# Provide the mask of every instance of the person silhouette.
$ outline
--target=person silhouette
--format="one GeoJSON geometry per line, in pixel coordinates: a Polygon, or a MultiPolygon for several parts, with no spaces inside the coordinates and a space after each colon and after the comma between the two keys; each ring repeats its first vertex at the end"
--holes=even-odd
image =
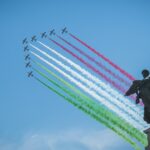
{"type": "Polygon", "coordinates": [[[125,92],[125,96],[128,96],[134,94],[135,92],[137,96],[136,99],[136,104],[139,104],[141,99],[144,105],[144,119],[143,117],[144,121],[147,121],[145,122],[150,123],[150,73],[147,69],[143,69],[145,70],[142,70],[141,75],[142,73],[143,79],[141,80],[137,80],[133,81],[133,83],[126,93],[125,92]]]}
{"type": "MultiPolygon", "coordinates": [[[[141,80],[137,80],[133,81],[133,83],[126,93],[125,92],[125,96],[128,96],[134,94],[135,92],[137,96],[136,100],[136,104],[140,103],[140,99],[141,99],[144,105],[144,118],[143,116],[144,121],[148,123],[149,125],[150,123],[150,73],[147,69],[143,69],[145,70],[142,70],[141,75],[142,73],[143,79],[141,80]]],[[[147,136],[148,144],[146,148],[145,146],[145,150],[150,150],[150,128],[149,128],[145,130],[144,129],[144,133],[148,135],[147,136]]]]}
{"type": "Polygon", "coordinates": [[[145,69],[145,70],[142,71],[143,79],[141,85],[141,87],[139,89],[140,97],[143,97],[142,100],[144,104],[144,120],[148,123],[150,123],[150,73],[149,71],[145,69]],[[143,90],[143,94],[142,92],[140,93],[141,88],[145,89],[143,90]]]}

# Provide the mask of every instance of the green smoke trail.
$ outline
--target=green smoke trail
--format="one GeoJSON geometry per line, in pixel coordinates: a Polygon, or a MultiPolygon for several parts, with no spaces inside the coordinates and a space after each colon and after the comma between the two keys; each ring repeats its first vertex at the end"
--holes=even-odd
{"type": "Polygon", "coordinates": [[[140,150],[142,149],[138,146],[137,145],[136,143],[131,140],[118,130],[114,127],[111,125],[106,122],[108,121],[106,121],[101,118],[100,118],[96,115],[90,111],[85,108],[81,105],[73,101],[72,99],[65,96],[59,92],[48,85],[39,79],[40,78],[35,77],[34,78],[46,87],[58,95],[63,98],[70,103],[79,109],[86,113],[93,118],[99,122],[103,124],[115,132],[122,137],[132,145],[135,149],[136,150],[140,150]]]}
{"type": "MultiPolygon", "coordinates": [[[[88,97],[81,93],[80,91],[73,87],[73,86],[62,79],[60,78],[55,74],[39,63],[34,61],[32,61],[41,67],[52,75],[60,81],[62,82],[77,93],[83,98],[82,100],[78,97],[77,96],[72,94],[69,91],[69,94],[73,97],[79,100],[83,103],[84,102],[87,107],[90,107],[88,108],[95,110],[97,114],[101,114],[102,117],[102,115],[109,120],[114,124],[123,130],[124,130],[130,135],[133,137],[134,137],[143,144],[146,145],[147,145],[147,139],[145,135],[137,130],[137,129],[132,126],[126,122],[110,112],[102,107],[101,108],[98,104],[97,106],[96,103],[88,97]],[[84,99],[89,100],[87,101],[91,104],[86,103],[84,99]]],[[[54,84],[60,88],[60,86],[52,81],[46,76],[42,74],[41,75],[54,84]]],[[[65,88],[62,89],[66,92],[68,92],[65,88]]]]}
{"type": "MultiPolygon", "coordinates": [[[[86,100],[80,99],[81,98],[77,96],[69,91],[65,88],[61,86],[55,82],[53,81],[44,74],[39,71],[35,69],[34,70],[49,81],[56,86],[65,92],[72,97],[78,100],[80,103],[85,105],[91,109],[94,109],[95,110],[94,106],[93,108],[91,104],[90,106],[89,104],[84,101],[86,100]]],[[[143,142],[143,138],[141,142],[141,138],[139,134],[136,134],[138,135],[134,137],[142,143],[142,144],[146,144],[144,143],[143,142]]],[[[132,132],[127,131],[126,132],[132,136],[134,135],[130,133],[132,132]]]]}

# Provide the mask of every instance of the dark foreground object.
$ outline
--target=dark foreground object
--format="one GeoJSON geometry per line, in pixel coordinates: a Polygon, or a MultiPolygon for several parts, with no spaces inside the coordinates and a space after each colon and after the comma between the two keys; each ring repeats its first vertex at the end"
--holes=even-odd
{"type": "Polygon", "coordinates": [[[150,128],[146,130],[145,129],[144,133],[147,134],[148,146],[144,148],[146,149],[144,150],[150,150],[150,128]]]}
{"type": "Polygon", "coordinates": [[[144,105],[144,118],[143,118],[145,122],[148,122],[146,123],[150,124],[150,77],[149,79],[141,80],[137,80],[133,81],[133,83],[125,94],[125,96],[129,96],[133,94],[136,94],[137,96],[136,100],[136,104],[138,104],[140,102],[140,98],[141,99],[144,105]]]}
{"type": "Polygon", "coordinates": [[[148,123],[149,125],[150,123],[150,108],[144,106],[144,121],[148,123]]]}

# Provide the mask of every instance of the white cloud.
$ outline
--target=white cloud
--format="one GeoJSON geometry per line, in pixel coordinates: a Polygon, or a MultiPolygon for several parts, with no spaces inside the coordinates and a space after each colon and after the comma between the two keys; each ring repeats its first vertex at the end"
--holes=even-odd
{"type": "Polygon", "coordinates": [[[129,146],[130,148],[129,144],[125,144],[124,141],[117,136],[112,132],[109,130],[103,130],[99,131],[95,130],[88,131],[90,130],[66,130],[68,131],[59,132],[55,134],[46,133],[38,133],[27,135],[23,138],[21,143],[19,144],[11,144],[7,143],[3,144],[0,144],[0,149],[3,150],[110,150],[115,149],[113,150],[122,149],[125,145],[126,149],[128,147],[130,150],[129,146]]]}

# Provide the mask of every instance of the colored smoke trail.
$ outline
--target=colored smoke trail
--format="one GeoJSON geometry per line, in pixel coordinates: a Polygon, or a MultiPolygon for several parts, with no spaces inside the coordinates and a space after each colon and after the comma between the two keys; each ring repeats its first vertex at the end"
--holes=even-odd
{"type": "Polygon", "coordinates": [[[81,58],[77,55],[73,53],[73,52],[66,48],[62,45],[54,40],[50,38],[47,38],[58,46],[60,47],[68,53],[72,55],[74,58],[78,59],[78,60],[89,68],[101,77],[103,78],[112,85],[114,86],[112,87],[114,87],[124,94],[126,91],[124,88],[119,85],[114,81],[112,80],[104,74],[98,70],[90,64],[81,58]]]}
{"type": "Polygon", "coordinates": [[[45,52],[44,52],[38,48],[32,45],[31,46],[33,47],[38,51],[56,63],[66,70],[71,73],[71,75],[75,77],[76,78],[77,78],[89,86],[89,88],[94,89],[96,91],[105,98],[107,98],[110,102],[111,100],[112,106],[113,104],[114,109],[117,109],[117,112],[121,115],[119,116],[123,116],[125,117],[126,115],[126,120],[129,120],[129,118],[131,123],[131,120],[133,124],[140,129],[142,129],[144,125],[143,122],[142,118],[136,118],[138,117],[134,112],[130,110],[130,108],[125,107],[125,105],[116,99],[110,96],[107,92],[103,90],[99,87],[98,87],[94,84],[73,70],[69,67],[65,65],[61,62],[52,57],[45,52]]]}
{"type": "MultiPolygon", "coordinates": [[[[131,127],[131,124],[129,129],[128,127],[129,132],[133,132],[134,133],[133,136],[135,136],[137,139],[142,140],[143,140],[145,136],[144,135],[144,134],[140,132],[140,131],[135,128],[131,127]],[[132,129],[132,130],[131,131],[131,129],[132,129]]],[[[55,66],[49,63],[50,66],[54,68],[55,68],[55,71],[56,69],[59,73],[63,74],[63,71],[59,69],[55,66]]],[[[40,60],[40,55],[39,58],[37,54],[36,53],[35,56],[37,55],[37,56],[40,60]]],[[[104,103],[106,104],[103,104],[107,107],[105,100],[104,103]]],[[[64,74],[64,76],[68,76],[69,77],[67,74],[64,74]]],[[[143,144],[145,141],[144,139],[143,144]]],[[[72,81],[74,80],[73,78],[72,81]]],[[[32,53],[33,53],[33,52],[32,51],[32,53]]],[[[42,58],[41,59],[42,61],[42,58]]],[[[71,77],[70,78],[71,80],[71,77]]],[[[81,86],[82,86],[82,85],[81,84],[81,86]]],[[[109,104],[108,103],[108,105],[109,105],[109,104]]]]}
{"type": "MultiPolygon", "coordinates": [[[[137,150],[141,149],[137,144],[137,140],[145,146],[147,146],[147,139],[144,133],[143,133],[137,129],[142,129],[142,127],[146,125],[140,120],[141,118],[136,119],[136,114],[141,117],[140,113],[138,112],[136,108],[131,108],[133,105],[128,102],[127,106],[125,101],[121,100],[122,95],[117,91],[112,88],[109,84],[102,83],[99,79],[91,74],[83,68],[76,64],[72,62],[70,67],[66,65],[57,59],[47,54],[47,57],[60,66],[64,69],[67,73],[47,61],[42,57],[38,55],[32,51],[31,53],[42,61],[49,65],[58,73],[66,77],[67,82],[61,78],[44,66],[37,62],[31,59],[35,64],[42,68],[49,73],[58,80],[61,84],[52,79],[45,74],[38,70],[34,68],[32,68],[36,73],[60,89],[58,91],[50,86],[45,82],[35,76],[33,76],[36,80],[53,92],[60,96],[70,103],[90,116],[114,131],[116,133],[128,142],[137,150]],[[102,103],[102,105],[91,99],[90,96],[94,97],[96,99],[102,103]],[[77,72],[72,69],[72,65],[76,69],[81,72],[81,74],[77,72]],[[77,88],[68,82],[68,80],[78,86],[77,88]],[[78,87],[82,89],[83,93],[78,90],[78,87]],[[89,94],[89,97],[84,94],[85,92],[89,94]],[[108,86],[110,89],[108,90],[104,89],[108,86]],[[113,103],[113,107],[109,102],[113,103]],[[119,94],[116,97],[115,93],[119,94]],[[123,111],[126,111],[125,116],[123,111]],[[59,92],[60,90],[64,93],[59,92]],[[100,97],[102,94],[103,98],[100,97]],[[121,107],[122,111],[119,110],[121,107]],[[110,112],[114,111],[115,113],[110,112]],[[94,82],[99,81],[96,83],[94,82]],[[83,82],[84,84],[80,83],[83,82]],[[102,106],[105,105],[105,107],[102,106]]],[[[124,93],[125,89],[120,85],[116,82],[108,78],[108,76],[104,74],[95,67],[91,65],[88,61],[77,55],[53,39],[48,38],[53,42],[75,58],[77,59],[90,69],[99,75],[112,85],[117,89],[124,93]]],[[[71,43],[70,43],[58,35],[57,37],[62,40],[76,50],[81,54],[102,68],[120,82],[124,82],[127,86],[131,80],[131,78],[129,82],[118,74],[115,74],[112,70],[108,68],[80,49],[71,43]]],[[[101,58],[107,62],[116,69],[118,69],[114,67],[119,67],[112,62],[107,58],[85,43],[73,35],[69,33],[70,36],[76,40],[81,43],[93,52],[99,56],[101,55],[101,58]]],[[[50,48],[57,56],[61,56],[67,63],[71,62],[71,60],[54,51],[50,48]]],[[[38,52],[45,54],[42,50],[38,52]]],[[[38,41],[42,45],[45,47],[44,44],[38,41]]],[[[119,71],[123,74],[120,69],[119,71]]],[[[32,47],[34,46],[30,44],[32,47]]]]}
{"type": "Polygon", "coordinates": [[[87,54],[89,53],[86,53],[79,48],[74,45],[66,40],[60,36],[57,35],[57,37],[63,41],[74,49],[87,58],[91,61],[98,65],[100,67],[112,76],[119,81],[124,83],[126,86],[130,86],[130,83],[118,75],[113,72],[108,68],[98,61],[94,59],[94,58],[89,55],[87,54]]]}
{"type": "Polygon", "coordinates": [[[57,94],[58,95],[63,98],[68,102],[76,107],[80,110],[81,110],[97,121],[114,131],[114,132],[120,136],[134,147],[135,150],[141,150],[141,148],[134,142],[129,138],[127,137],[122,133],[114,127],[111,125],[106,122],[108,121],[106,121],[101,118],[99,118],[94,114],[85,108],[81,105],[79,105],[69,98],[60,93],[56,90],[51,87],[39,79],[40,78],[34,77],[35,79],[50,90],[57,94]]]}
{"type": "MultiPolygon", "coordinates": [[[[104,74],[98,70],[90,64],[89,63],[85,61],[77,55],[73,53],[73,52],[66,48],[62,45],[54,40],[50,38],[47,38],[58,46],[60,47],[65,51],[71,55],[75,58],[78,59],[78,60],[89,68],[101,77],[103,78],[114,87],[123,94],[127,93],[126,92],[126,89],[125,91],[124,87],[121,86],[114,81],[112,80],[104,74]]],[[[135,99],[135,97],[134,96],[130,96],[130,99],[131,97],[134,101],[135,99]]],[[[139,104],[144,105],[142,103],[139,104]]]]}
{"type": "Polygon", "coordinates": [[[135,78],[120,67],[119,66],[115,64],[110,60],[100,53],[90,46],[78,38],[74,35],[70,33],[69,34],[70,36],[79,42],[93,52],[107,62],[121,73],[126,76],[126,77],[132,81],[133,80],[135,80],[135,78]]]}
{"type": "Polygon", "coordinates": [[[85,86],[80,82],[75,79],[69,75],[67,74],[63,71],[54,65],[43,58],[35,53],[31,51],[31,53],[42,61],[46,63],[46,64],[50,66],[60,73],[69,80],[75,84],[83,90],[90,95],[95,99],[102,103],[104,105],[109,109],[116,113],[117,114],[128,122],[129,122],[134,126],[140,130],[142,129],[141,125],[140,125],[132,119],[129,118],[128,115],[121,112],[115,107],[107,101],[102,97],[101,97],[95,93],[96,92],[90,90],[90,89],[85,86]]]}
{"type": "Polygon", "coordinates": [[[141,115],[141,111],[135,104],[131,103],[131,101],[130,100],[126,98],[117,91],[113,89],[109,86],[109,84],[103,82],[98,78],[94,76],[89,72],[88,72],[83,68],[82,68],[77,64],[72,61],[59,53],[53,49],[46,45],[41,42],[38,41],[38,43],[39,43],[46,48],[59,57],[69,64],[74,68],[80,72],[90,80],[92,81],[97,85],[103,87],[103,89],[107,91],[111,96],[117,99],[126,105],[126,107],[130,107],[130,109],[136,112],[138,116],[142,117],[141,115]]]}
{"type": "Polygon", "coordinates": [[[99,117],[103,117],[112,122],[114,125],[122,130],[124,130],[130,135],[140,141],[143,140],[142,143],[143,142],[146,143],[146,141],[145,136],[142,132],[142,134],[137,132],[140,132],[133,127],[127,123],[126,122],[110,112],[104,108],[102,106],[98,105],[89,98],[84,98],[87,96],[82,96],[83,94],[80,95],[80,93],[76,88],[72,87],[73,86],[68,84],[70,83],[67,83],[60,78],[45,67],[36,62],[35,62],[37,65],[41,67],[52,75],[54,75],[60,82],[68,87],[67,89],[70,88],[76,93],[78,94],[82,97],[81,98],[75,94],[72,93],[65,88],[56,83],[44,74],[39,71],[35,69],[34,70],[40,74],[42,76],[47,79],[47,80],[63,90],[63,91],[67,93],[78,101],[83,104],[90,109],[92,109],[99,117]],[[130,132],[133,131],[135,132],[130,132]],[[136,134],[137,136],[134,135],[136,134]],[[143,139],[145,139],[144,141],[143,139]]]}

